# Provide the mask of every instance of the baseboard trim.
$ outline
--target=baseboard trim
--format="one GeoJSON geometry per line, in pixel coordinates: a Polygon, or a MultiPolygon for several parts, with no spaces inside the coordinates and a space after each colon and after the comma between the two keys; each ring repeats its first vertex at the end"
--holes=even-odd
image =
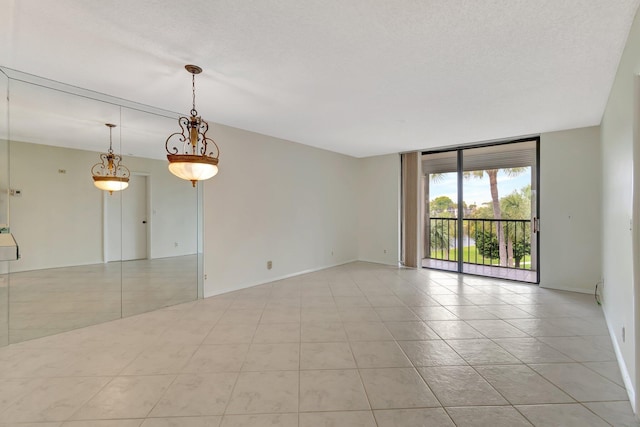
{"type": "Polygon", "coordinates": [[[540,284],[540,288],[553,290],[564,291],[579,293],[586,294],[593,294],[595,290],[583,289],[585,288],[569,287],[551,287],[540,284]]]}
{"type": "Polygon", "coordinates": [[[608,319],[605,310],[603,309],[605,319],[614,350],[618,363],[623,381],[628,394],[630,403],[635,414],[638,414],[636,405],[635,392],[631,378],[628,369],[626,365],[619,345],[616,336],[608,319]]]}
{"type": "Polygon", "coordinates": [[[279,276],[253,282],[245,283],[231,287],[221,289],[217,289],[212,293],[206,293],[206,283],[205,288],[204,298],[206,298],[253,287],[298,276],[315,272],[322,270],[360,261],[356,259],[353,259],[333,264],[326,265],[299,271],[279,276]]]}
{"type": "Polygon", "coordinates": [[[376,261],[367,259],[359,259],[357,261],[359,262],[363,262],[375,264],[389,266],[396,267],[400,266],[398,262],[392,263],[380,261],[376,261]]]}

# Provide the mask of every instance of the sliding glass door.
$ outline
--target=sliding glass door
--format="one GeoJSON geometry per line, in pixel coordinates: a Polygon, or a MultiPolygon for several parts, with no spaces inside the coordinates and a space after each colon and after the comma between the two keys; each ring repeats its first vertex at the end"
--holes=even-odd
{"type": "Polygon", "coordinates": [[[458,229],[458,175],[457,171],[458,151],[448,151],[422,155],[423,182],[425,206],[424,205],[425,219],[423,229],[424,230],[423,267],[435,268],[441,270],[458,271],[459,248],[458,229]]]}
{"type": "Polygon", "coordinates": [[[538,139],[440,152],[422,153],[425,222],[424,229],[423,267],[440,269],[534,283],[538,283],[538,155],[538,139]]]}

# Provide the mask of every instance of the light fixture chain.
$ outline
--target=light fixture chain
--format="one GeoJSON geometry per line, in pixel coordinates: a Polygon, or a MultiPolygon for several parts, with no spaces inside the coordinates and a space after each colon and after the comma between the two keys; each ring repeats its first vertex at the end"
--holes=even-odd
{"type": "Polygon", "coordinates": [[[110,143],[109,154],[113,154],[112,143],[112,128],[110,125],[109,129],[110,135],[110,143]]]}
{"type": "Polygon", "coordinates": [[[197,116],[197,111],[195,107],[195,74],[192,73],[192,112],[191,110],[192,115],[197,116]]]}

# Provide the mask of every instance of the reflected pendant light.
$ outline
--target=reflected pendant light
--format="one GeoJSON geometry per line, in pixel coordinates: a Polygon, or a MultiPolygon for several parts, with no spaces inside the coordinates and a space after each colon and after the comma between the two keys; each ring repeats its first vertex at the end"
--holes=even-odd
{"type": "Polygon", "coordinates": [[[128,186],[130,172],[128,168],[121,164],[122,156],[114,154],[112,147],[112,130],[116,125],[108,123],[105,126],[109,127],[109,149],[107,153],[100,153],[101,163],[95,164],[91,169],[95,186],[102,190],[107,191],[111,194],[115,191],[125,190],[128,186]]]}
{"type": "Polygon", "coordinates": [[[195,107],[195,75],[203,72],[200,67],[193,65],[186,65],[185,69],[192,74],[192,108],[190,112],[190,117],[181,117],[177,120],[182,131],[174,133],[168,137],[165,144],[170,172],[180,178],[191,181],[194,188],[197,181],[209,179],[218,173],[219,148],[214,141],[206,136],[209,126],[207,122],[201,119],[195,107]]]}

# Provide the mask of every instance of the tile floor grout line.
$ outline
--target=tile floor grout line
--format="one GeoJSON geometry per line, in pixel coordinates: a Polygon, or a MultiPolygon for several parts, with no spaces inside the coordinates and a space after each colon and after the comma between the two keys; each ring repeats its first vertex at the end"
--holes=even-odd
{"type": "Polygon", "coordinates": [[[246,352],[241,365],[238,372],[232,388],[228,396],[229,396],[221,415],[221,423],[224,418],[227,414],[228,407],[232,400],[234,392],[239,380],[242,373],[242,368],[243,368],[252,345],[258,328],[259,322],[262,317],[264,310],[264,308],[257,323],[248,346],[247,352],[246,352]]]}
{"type": "MultiPolygon", "coordinates": [[[[108,386],[116,377],[114,376],[115,377],[110,377],[110,379],[92,395],[85,400],[82,404],[78,405],[77,409],[71,413],[71,415],[64,420],[60,422],[63,423],[69,421],[73,421],[73,417],[89,402],[94,398],[108,386]]],[[[40,421],[35,421],[38,422],[40,421]]]]}
{"type": "MultiPolygon", "coordinates": [[[[344,332],[347,339],[347,344],[351,353],[351,355],[354,361],[356,371],[358,375],[362,389],[367,400],[367,403],[369,407],[369,410],[376,426],[376,427],[380,427],[379,426],[378,422],[375,416],[373,405],[371,404],[371,400],[368,393],[363,380],[354,352],[346,330],[344,332]]],[[[356,282],[356,286],[362,291],[357,283],[356,282]]],[[[334,302],[335,304],[335,297],[334,302]]]]}

